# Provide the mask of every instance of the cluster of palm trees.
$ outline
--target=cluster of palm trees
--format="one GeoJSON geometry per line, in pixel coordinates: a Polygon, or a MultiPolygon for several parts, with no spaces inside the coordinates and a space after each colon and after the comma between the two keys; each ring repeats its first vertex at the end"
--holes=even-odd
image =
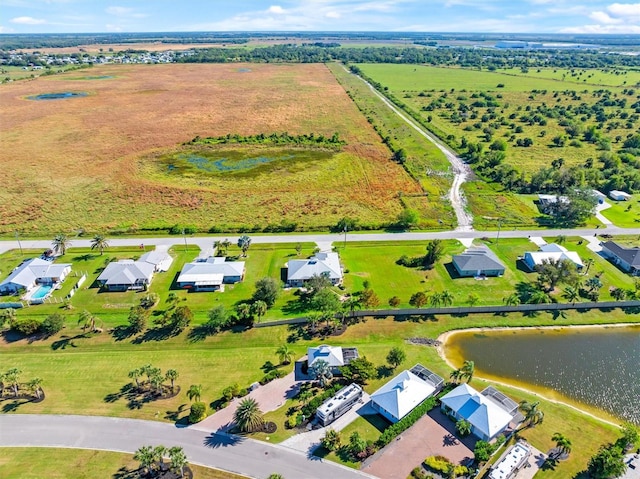
{"type": "Polygon", "coordinates": [[[531,402],[524,400],[519,403],[519,410],[523,413],[524,417],[524,427],[533,427],[538,424],[542,423],[544,419],[544,412],[539,409],[540,401],[531,402]]]}
{"type": "Polygon", "coordinates": [[[163,376],[161,369],[153,366],[150,363],[139,368],[136,368],[128,372],[128,378],[135,380],[136,389],[140,391],[144,390],[145,386],[160,396],[163,392],[163,387],[166,380],[170,381],[172,395],[175,391],[175,380],[179,378],[179,373],[174,369],[168,369],[163,376]],[[146,381],[141,381],[142,377],[146,377],[146,381]]]}
{"type": "Polygon", "coordinates": [[[22,371],[17,368],[12,368],[0,374],[0,398],[4,397],[7,386],[11,391],[14,398],[18,397],[21,389],[26,389],[30,394],[34,395],[37,399],[41,398],[43,392],[41,386],[43,382],[41,378],[37,377],[30,380],[26,383],[21,383],[20,378],[22,371]]]}
{"type": "Polygon", "coordinates": [[[227,239],[223,240],[216,240],[213,245],[214,247],[216,257],[217,256],[226,256],[228,249],[231,247],[232,243],[228,240],[230,239],[227,239]]]}
{"type": "Polygon", "coordinates": [[[188,464],[187,458],[182,447],[175,446],[170,448],[160,445],[155,447],[149,446],[142,446],[136,451],[133,458],[140,463],[140,467],[146,475],[154,476],[158,473],[166,471],[164,460],[167,455],[171,463],[169,469],[180,473],[180,477],[184,477],[184,469],[188,464]]]}
{"type": "Polygon", "coordinates": [[[468,384],[472,379],[475,372],[475,365],[474,361],[469,360],[465,360],[463,364],[460,368],[455,370],[451,372],[450,377],[453,382],[457,384],[465,380],[468,384]]]}
{"type": "Polygon", "coordinates": [[[420,308],[428,304],[432,307],[447,307],[452,305],[454,300],[454,295],[450,292],[446,290],[442,292],[435,292],[431,294],[420,292],[413,294],[410,299],[409,303],[416,308],[420,308]]]}
{"type": "MultiPolygon", "coordinates": [[[[65,233],[59,233],[53,238],[52,243],[54,253],[61,256],[65,255],[66,251],[71,245],[71,240],[65,233]]],[[[101,234],[96,234],[91,241],[91,249],[100,251],[100,255],[103,255],[104,250],[110,246],[105,235],[101,234]]]]}

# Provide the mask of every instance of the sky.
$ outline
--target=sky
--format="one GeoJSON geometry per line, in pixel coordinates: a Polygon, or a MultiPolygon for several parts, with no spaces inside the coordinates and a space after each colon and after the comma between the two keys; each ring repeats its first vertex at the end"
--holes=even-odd
{"type": "Polygon", "coordinates": [[[373,31],[543,33],[640,33],[640,3],[626,3],[596,0],[266,0],[0,0],[0,33],[68,33],[129,32],[220,31],[373,31]]]}

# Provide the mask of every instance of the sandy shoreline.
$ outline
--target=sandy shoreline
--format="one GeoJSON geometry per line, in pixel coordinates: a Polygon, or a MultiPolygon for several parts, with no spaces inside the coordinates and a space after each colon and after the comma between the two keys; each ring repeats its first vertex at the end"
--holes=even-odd
{"type": "MultiPolygon", "coordinates": [[[[446,356],[445,351],[446,344],[450,338],[456,334],[474,332],[489,332],[502,331],[525,330],[551,330],[574,329],[585,329],[623,327],[639,327],[639,323],[616,323],[612,324],[580,325],[545,326],[493,327],[483,327],[454,330],[447,331],[438,336],[437,340],[440,341],[440,345],[436,348],[439,355],[451,369],[457,369],[446,356]]],[[[485,378],[481,376],[475,376],[491,383],[499,384],[519,390],[532,395],[544,398],[545,400],[571,408],[581,413],[613,426],[618,426],[621,424],[609,420],[591,412],[585,410],[580,407],[565,401],[550,398],[536,391],[512,384],[508,382],[485,378]]]]}

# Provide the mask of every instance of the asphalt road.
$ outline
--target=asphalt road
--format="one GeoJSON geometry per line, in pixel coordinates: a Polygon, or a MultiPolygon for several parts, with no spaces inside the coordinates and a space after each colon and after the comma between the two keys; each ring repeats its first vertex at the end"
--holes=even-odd
{"type": "MultiPolygon", "coordinates": [[[[640,228],[622,228],[609,225],[608,227],[581,229],[517,230],[487,231],[456,231],[424,232],[372,233],[348,233],[346,238],[347,242],[406,241],[441,239],[490,238],[525,238],[533,236],[593,236],[597,234],[624,235],[635,235],[640,236],[640,228]]],[[[302,242],[333,243],[338,246],[344,242],[345,234],[279,234],[281,235],[259,236],[250,235],[253,244],[266,243],[297,243],[302,242]]],[[[165,237],[145,238],[138,237],[128,238],[108,238],[109,246],[135,246],[143,244],[147,247],[156,245],[177,246],[184,245],[185,238],[178,236],[165,237]]],[[[186,237],[186,243],[196,245],[204,250],[212,248],[215,240],[228,238],[232,243],[236,243],[239,235],[222,236],[200,236],[186,237]]],[[[25,249],[46,249],[52,246],[50,240],[21,240],[20,245],[25,249]]],[[[16,249],[20,246],[17,241],[0,241],[0,254],[12,249],[16,249]]],[[[78,238],[71,241],[71,247],[90,247],[91,239],[84,239],[78,238]]]]}
{"type": "Polygon", "coordinates": [[[237,439],[191,428],[178,428],[170,424],[151,421],[93,416],[33,415],[6,414],[0,416],[0,447],[57,447],[106,450],[133,454],[140,446],[149,445],[179,446],[183,447],[189,462],[246,475],[258,479],[264,479],[272,473],[278,473],[287,479],[358,479],[375,477],[334,463],[316,458],[309,458],[304,454],[282,447],[248,439],[237,439]]]}

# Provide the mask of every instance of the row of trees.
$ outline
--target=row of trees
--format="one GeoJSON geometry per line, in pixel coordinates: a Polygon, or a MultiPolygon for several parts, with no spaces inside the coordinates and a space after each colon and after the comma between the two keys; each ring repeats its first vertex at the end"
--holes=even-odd
{"type": "Polygon", "coordinates": [[[339,148],[347,143],[340,139],[339,133],[334,133],[331,137],[326,137],[322,134],[317,135],[313,133],[308,134],[292,135],[286,132],[281,133],[261,134],[250,135],[228,134],[224,136],[201,138],[198,136],[191,140],[190,144],[209,144],[213,145],[220,144],[250,144],[273,145],[279,146],[286,145],[292,145],[296,146],[303,145],[309,145],[317,147],[332,148],[339,148]]]}
{"type": "Polygon", "coordinates": [[[34,396],[39,400],[42,396],[43,392],[41,387],[43,380],[38,377],[33,378],[25,383],[20,382],[22,372],[19,368],[11,368],[0,375],[0,398],[5,397],[5,391],[7,387],[10,389],[14,398],[18,398],[21,391],[25,391],[34,396]]]}
{"type": "Polygon", "coordinates": [[[135,453],[133,458],[140,463],[140,467],[146,475],[154,477],[168,469],[179,473],[180,477],[184,477],[184,472],[188,464],[187,458],[182,447],[175,446],[168,448],[162,445],[154,446],[141,446],[135,453]],[[166,464],[164,461],[167,456],[171,464],[166,464]]]}
{"type": "Polygon", "coordinates": [[[179,373],[174,369],[168,369],[164,375],[160,368],[152,366],[150,363],[137,368],[133,369],[128,373],[128,377],[134,380],[136,389],[141,392],[146,391],[154,392],[155,394],[160,395],[164,394],[164,381],[170,381],[171,394],[175,394],[175,380],[179,378],[179,373]],[[147,380],[140,380],[144,378],[147,380]]]}

